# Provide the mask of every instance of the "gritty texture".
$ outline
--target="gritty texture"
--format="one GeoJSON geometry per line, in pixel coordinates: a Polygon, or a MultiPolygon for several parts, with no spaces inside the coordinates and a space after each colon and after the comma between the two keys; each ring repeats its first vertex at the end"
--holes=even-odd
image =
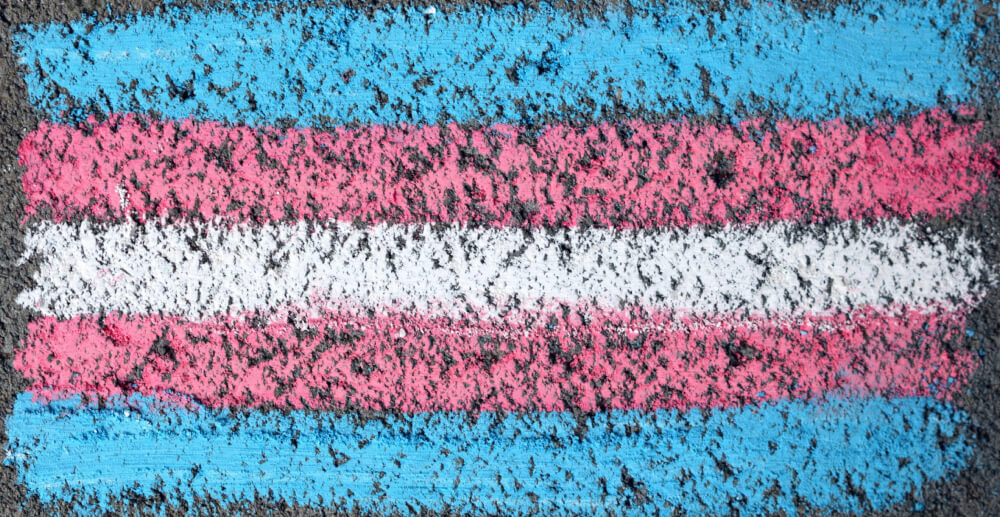
{"type": "Polygon", "coordinates": [[[26,169],[23,182],[29,216],[46,210],[57,221],[82,216],[105,221],[131,216],[144,220],[189,214],[197,219],[237,222],[301,219],[400,223],[445,222],[475,225],[535,227],[594,226],[619,228],[765,222],[775,220],[815,221],[921,215],[952,215],[982,189],[983,174],[992,169],[992,149],[975,142],[983,123],[969,120],[969,111],[932,109],[904,122],[854,126],[840,119],[822,122],[753,120],[734,125],[713,126],[687,121],[655,125],[636,120],[580,127],[553,125],[539,130],[521,126],[499,125],[469,130],[458,125],[346,128],[329,131],[224,126],[217,122],[163,122],[130,115],[115,115],[99,123],[94,117],[76,126],[44,123],[19,146],[19,161],[26,169]]]}
{"type": "Polygon", "coordinates": [[[988,272],[976,241],[959,234],[922,234],[920,228],[893,221],[864,225],[854,222],[832,223],[815,232],[785,222],[753,227],[728,226],[714,232],[703,228],[618,231],[593,229],[525,232],[517,229],[472,229],[450,226],[375,225],[361,229],[346,223],[323,225],[307,223],[224,227],[208,224],[170,225],[125,223],[101,225],[39,222],[25,235],[26,256],[41,255],[34,288],[21,292],[16,302],[49,316],[67,317],[102,312],[179,315],[195,320],[216,315],[259,311],[266,316],[287,307],[380,309],[397,308],[435,314],[503,314],[508,311],[551,309],[561,304],[651,308],[697,314],[821,315],[855,307],[893,303],[912,305],[979,300],[988,272]]]}
{"type": "MultiPolygon", "coordinates": [[[[4,376],[0,388],[8,412],[15,393],[26,385],[10,366],[13,346],[24,338],[27,315],[13,301],[14,294],[31,285],[32,262],[16,264],[21,252],[22,231],[19,225],[24,202],[19,185],[23,170],[16,165],[17,147],[22,137],[37,126],[37,119],[26,103],[26,93],[10,53],[9,27],[21,23],[78,19],[82,13],[96,13],[100,16],[115,15],[152,6],[156,1],[27,2],[10,5],[0,2],[1,41],[4,46],[2,84],[2,122],[0,167],[4,184],[0,192],[3,214],[3,271],[4,319],[2,323],[3,362],[4,376]]],[[[1000,300],[993,290],[970,316],[968,327],[971,333],[965,340],[955,340],[952,346],[985,356],[983,364],[973,375],[968,391],[957,394],[956,404],[971,415],[967,428],[973,432],[978,449],[969,468],[947,482],[930,480],[924,484],[924,500],[919,506],[913,501],[901,502],[886,512],[892,515],[908,514],[921,510],[930,514],[991,515],[999,505],[997,489],[1000,450],[990,444],[1000,438],[998,390],[1000,386],[1000,346],[997,321],[1000,300]]],[[[1000,192],[992,188],[954,220],[922,219],[923,223],[934,229],[960,227],[972,231],[981,242],[986,262],[997,264],[996,223],[1000,218],[996,200],[1000,192]]],[[[140,508],[159,507],[171,512],[186,511],[208,515],[242,506],[210,497],[195,497],[177,502],[155,491],[147,494],[136,494],[128,500],[111,498],[121,511],[141,512],[140,508]]],[[[984,28],[970,52],[970,58],[996,71],[997,55],[996,11],[992,6],[972,6],[976,8],[975,22],[984,28]]],[[[986,103],[976,103],[971,118],[985,123],[980,139],[988,143],[1000,133],[996,112],[996,83],[984,79],[978,86],[986,103]]],[[[284,515],[333,515],[333,511],[306,508],[275,500],[274,494],[255,494],[245,506],[252,513],[266,514],[270,509],[284,515]]],[[[4,466],[0,468],[0,513],[19,514],[25,493],[16,483],[14,469],[4,466]]],[[[602,3],[583,3],[571,6],[556,5],[574,12],[603,10],[602,3]]],[[[829,10],[833,4],[808,2],[796,6],[806,13],[829,10]]],[[[613,111],[607,116],[614,121],[644,115],[640,109],[633,112],[613,111]]],[[[45,514],[41,501],[33,500],[25,508],[28,515],[45,514]]],[[[704,10],[718,10],[719,6],[705,3],[704,10]]],[[[454,7],[438,4],[437,9],[444,11],[454,7]]],[[[808,509],[804,502],[797,501],[797,507],[808,509]]]]}
{"type": "Polygon", "coordinates": [[[34,105],[54,118],[71,119],[93,111],[154,111],[170,118],[196,117],[264,125],[283,119],[308,126],[334,121],[380,124],[488,121],[526,124],[547,117],[580,121],[607,119],[614,111],[643,109],[664,114],[716,113],[729,117],[775,109],[793,118],[870,117],[968,100],[975,73],[961,57],[965,36],[972,31],[972,17],[963,4],[860,3],[856,8],[839,8],[800,23],[786,23],[795,11],[784,3],[729,5],[726,15],[694,10],[684,1],[664,1],[649,5],[633,1],[631,12],[611,8],[596,16],[577,17],[542,3],[528,10],[516,6],[458,9],[445,16],[416,8],[382,8],[366,16],[345,8],[290,9],[279,17],[266,10],[248,15],[238,10],[173,10],[167,26],[156,17],[138,16],[126,22],[94,25],[86,20],[69,25],[29,28],[15,38],[34,105]]]}
{"type": "Polygon", "coordinates": [[[749,513],[793,512],[799,497],[822,507],[848,511],[887,507],[926,479],[937,479],[965,462],[971,450],[959,430],[967,416],[948,405],[926,398],[832,400],[816,405],[799,401],[712,411],[605,411],[579,421],[568,412],[545,412],[516,417],[486,413],[476,416],[453,412],[387,416],[380,420],[359,421],[355,416],[304,412],[234,415],[212,411],[177,411],[155,400],[140,398],[79,407],[80,397],[48,404],[32,403],[30,393],[18,396],[11,428],[17,464],[28,458],[38,465],[27,469],[26,481],[45,500],[61,500],[71,493],[62,486],[91,488],[98,509],[107,508],[106,496],[133,487],[136,493],[150,494],[154,485],[171,500],[186,500],[196,491],[231,501],[267,485],[277,496],[302,504],[358,503],[385,513],[419,508],[513,515],[648,515],[656,509],[699,515],[723,513],[733,504],[749,513]],[[82,458],[71,473],[64,468],[66,460],[82,458]],[[747,491],[744,485],[769,489],[747,491]],[[155,464],[143,460],[155,455],[155,464]]]}
{"type": "Polygon", "coordinates": [[[788,318],[716,316],[697,318],[659,312],[598,310],[584,307],[566,307],[556,312],[523,312],[502,319],[430,317],[396,312],[362,316],[334,312],[314,316],[291,310],[279,321],[258,316],[218,317],[197,324],[180,318],[111,314],[67,319],[41,318],[30,323],[28,339],[14,360],[17,369],[33,380],[31,392],[53,398],[76,392],[98,397],[141,395],[171,398],[187,396],[208,407],[321,409],[356,408],[379,411],[584,411],[737,406],[783,399],[817,400],[829,393],[856,396],[931,396],[947,399],[966,386],[965,380],[978,365],[978,354],[945,345],[964,332],[966,309],[946,310],[940,307],[861,309],[833,316],[788,318]]]}

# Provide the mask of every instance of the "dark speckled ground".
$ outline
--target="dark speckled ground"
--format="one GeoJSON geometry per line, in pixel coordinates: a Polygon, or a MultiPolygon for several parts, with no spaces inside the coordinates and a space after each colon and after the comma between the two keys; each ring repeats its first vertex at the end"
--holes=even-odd
{"type": "MultiPolygon", "coordinates": [[[[22,251],[21,213],[24,201],[20,183],[21,170],[17,164],[17,146],[24,135],[37,124],[37,115],[26,102],[26,91],[10,49],[10,29],[21,24],[72,20],[87,12],[109,17],[157,7],[162,0],[0,0],[0,244],[0,310],[0,419],[9,414],[15,395],[27,385],[11,365],[12,354],[23,336],[29,314],[14,303],[14,296],[28,285],[35,264],[17,264],[22,251]]],[[[984,364],[973,378],[968,391],[959,395],[955,402],[973,417],[972,432],[978,441],[978,452],[970,466],[947,483],[930,483],[924,488],[925,500],[920,513],[913,501],[905,501],[885,513],[889,515],[1000,515],[1000,426],[1000,290],[993,289],[972,315],[967,326],[976,333],[958,346],[985,351],[984,364]]],[[[157,507],[169,515],[214,515],[240,513],[255,515],[340,515],[344,512],[324,511],[290,506],[261,497],[236,508],[203,498],[190,507],[164,507],[163,498],[135,498],[118,501],[121,514],[142,515],[157,507]]],[[[996,181],[982,201],[983,210],[971,210],[961,217],[946,221],[926,220],[928,226],[959,225],[970,229],[987,247],[983,253],[993,265],[999,264],[1000,186],[996,181]]],[[[1000,75],[1000,23],[995,6],[979,5],[976,22],[986,28],[985,35],[972,46],[969,59],[1000,75]]],[[[26,500],[26,490],[16,482],[16,473],[11,467],[0,467],[0,515],[47,515],[58,509],[44,507],[37,501],[26,500]]],[[[981,104],[976,107],[976,116],[985,122],[982,138],[990,142],[1000,138],[1000,105],[997,77],[985,77],[980,87],[981,104]]],[[[575,11],[603,10],[608,2],[594,0],[571,2],[560,0],[555,5],[575,11]]],[[[837,5],[829,2],[806,0],[795,2],[805,15],[837,5]]],[[[432,4],[424,1],[352,2],[346,2],[361,9],[388,4],[432,4]]],[[[434,5],[441,11],[462,4],[461,0],[434,5]]],[[[701,2],[702,9],[720,9],[718,2],[701,2]]],[[[215,2],[193,0],[176,3],[197,6],[215,2]]],[[[0,425],[0,442],[6,443],[6,433],[0,425]]],[[[620,113],[624,119],[642,114],[620,113]]],[[[502,0],[493,4],[516,3],[502,0]]]]}

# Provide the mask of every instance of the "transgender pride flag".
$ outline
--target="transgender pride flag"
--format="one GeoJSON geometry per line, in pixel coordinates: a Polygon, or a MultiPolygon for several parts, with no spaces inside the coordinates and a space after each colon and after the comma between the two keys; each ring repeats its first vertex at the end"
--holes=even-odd
{"type": "Polygon", "coordinates": [[[806,15],[775,3],[711,12],[678,1],[584,14],[548,7],[379,8],[368,11],[255,3],[232,9],[169,8],[136,16],[22,27],[15,40],[32,103],[46,119],[23,140],[26,249],[40,264],[17,302],[35,312],[14,364],[31,383],[8,418],[9,458],[30,495],[85,513],[135,498],[191,510],[206,500],[229,506],[260,500],[379,513],[429,511],[478,514],[649,515],[880,510],[921,495],[922,486],[964,468],[974,453],[966,414],[951,401],[981,360],[961,346],[966,316],[984,296],[991,270],[979,241],[952,218],[979,203],[995,166],[972,115],[979,72],[968,60],[974,12],[954,3],[905,6],[875,2],[806,15]]]}

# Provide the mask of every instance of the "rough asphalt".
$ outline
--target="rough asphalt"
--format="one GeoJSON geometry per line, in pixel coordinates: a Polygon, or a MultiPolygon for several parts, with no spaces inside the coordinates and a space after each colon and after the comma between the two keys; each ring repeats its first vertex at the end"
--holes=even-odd
{"type": "MultiPolygon", "coordinates": [[[[30,314],[13,301],[17,293],[31,287],[31,277],[38,264],[34,261],[18,264],[24,247],[22,223],[25,202],[20,179],[23,172],[17,162],[17,148],[23,137],[39,124],[39,116],[27,102],[26,88],[11,50],[11,29],[24,24],[71,21],[89,13],[108,18],[157,8],[162,2],[154,0],[80,0],[76,1],[0,0],[0,237],[0,298],[0,420],[10,413],[14,397],[28,385],[12,365],[14,351],[24,337],[30,314]]],[[[971,315],[967,325],[974,334],[949,345],[982,353],[984,362],[972,378],[967,390],[957,395],[955,403],[972,417],[969,432],[975,439],[976,453],[970,466],[946,482],[932,482],[923,487],[924,504],[906,500],[881,515],[995,515],[1000,509],[1000,326],[1000,289],[994,287],[971,315]]],[[[237,507],[207,498],[195,498],[192,505],[168,506],[165,497],[129,497],[116,500],[116,514],[141,515],[158,508],[168,515],[213,515],[235,513],[254,515],[364,515],[359,509],[321,510],[292,506],[262,495],[237,507]]],[[[971,47],[969,59],[997,75],[984,77],[978,93],[983,102],[974,106],[974,117],[986,125],[980,137],[985,142],[995,142],[1000,136],[1000,24],[995,6],[984,4],[977,8],[976,23],[986,28],[984,35],[971,47]]],[[[989,265],[1000,266],[1000,182],[995,177],[989,189],[958,217],[949,219],[923,218],[918,222],[929,227],[962,227],[984,243],[983,253],[989,265]]],[[[46,515],[59,512],[61,508],[47,508],[40,501],[30,499],[12,467],[0,465],[0,515],[46,515]]],[[[433,5],[442,11],[462,5],[461,1],[448,3],[388,1],[375,4],[349,1],[345,3],[362,10],[387,5],[433,5]]],[[[587,2],[555,2],[558,7],[581,14],[602,11],[608,3],[592,0],[587,2]]],[[[804,16],[833,7],[837,3],[808,0],[794,3],[804,16]]],[[[658,118],[645,113],[621,111],[611,119],[658,118]]],[[[702,2],[702,10],[725,9],[724,3],[702,2]]],[[[197,7],[218,2],[174,2],[197,7]]],[[[0,442],[6,443],[6,429],[0,425],[0,442]]]]}

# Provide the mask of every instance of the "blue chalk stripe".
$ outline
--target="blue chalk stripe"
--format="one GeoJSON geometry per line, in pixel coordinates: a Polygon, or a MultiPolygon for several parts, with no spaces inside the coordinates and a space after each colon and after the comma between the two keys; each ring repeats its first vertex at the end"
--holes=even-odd
{"type": "Polygon", "coordinates": [[[81,407],[78,399],[47,404],[32,402],[30,393],[20,395],[7,422],[10,441],[9,463],[17,464],[21,481],[44,501],[67,500],[72,489],[81,489],[105,505],[109,497],[128,489],[147,495],[157,486],[174,501],[205,493],[228,502],[261,493],[308,505],[357,505],[364,509],[409,512],[408,507],[478,512],[600,515],[612,510],[627,515],[648,515],[656,509],[669,515],[673,506],[691,514],[740,512],[752,514],[781,510],[796,513],[795,496],[818,507],[844,511],[884,508],[920,487],[922,481],[940,479],[964,465],[971,451],[959,429],[966,414],[934,399],[918,398],[783,402],[772,405],[711,411],[610,412],[591,417],[583,426],[567,413],[539,413],[502,417],[483,413],[477,420],[463,413],[423,414],[359,422],[356,417],[304,412],[233,415],[206,410],[160,409],[152,399],[136,398],[101,409],[81,407]]]}
{"type": "Polygon", "coordinates": [[[197,117],[260,125],[295,118],[297,125],[461,121],[527,123],[545,116],[591,120],[605,119],[618,108],[669,115],[716,113],[735,118],[778,110],[788,116],[802,118],[865,117],[969,100],[975,72],[966,58],[966,44],[975,29],[971,9],[955,3],[902,6],[899,2],[865,1],[861,7],[839,7],[831,13],[804,15],[780,3],[753,2],[756,6],[706,14],[684,2],[638,6],[630,19],[618,9],[576,22],[569,13],[550,7],[474,7],[451,13],[405,8],[379,10],[371,17],[348,8],[302,8],[279,16],[255,2],[240,12],[200,12],[173,6],[160,15],[145,15],[112,22],[90,20],[23,28],[16,38],[16,50],[24,66],[32,104],[57,120],[71,119],[85,112],[158,112],[168,118],[197,117]]]}

